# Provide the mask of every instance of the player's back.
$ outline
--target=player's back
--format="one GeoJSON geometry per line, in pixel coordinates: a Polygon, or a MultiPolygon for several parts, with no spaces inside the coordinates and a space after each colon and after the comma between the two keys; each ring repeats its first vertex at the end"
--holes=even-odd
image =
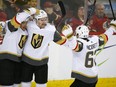
{"type": "Polygon", "coordinates": [[[90,36],[89,38],[85,39],[77,39],[77,41],[81,42],[83,47],[82,46],[82,50],[78,52],[73,52],[73,69],[72,73],[73,71],[73,76],[71,77],[73,77],[77,76],[78,79],[79,77],[78,76],[83,76],[88,77],[86,78],[91,77],[95,78],[94,77],[96,78],[97,74],[97,67],[95,61],[96,54],[95,56],[96,52],[96,51],[99,47],[99,40],[97,36],[90,36]]]}

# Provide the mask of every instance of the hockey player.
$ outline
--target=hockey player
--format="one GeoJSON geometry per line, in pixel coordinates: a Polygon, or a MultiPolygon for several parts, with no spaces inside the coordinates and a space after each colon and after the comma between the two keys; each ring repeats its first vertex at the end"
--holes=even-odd
{"type": "Polygon", "coordinates": [[[10,20],[5,22],[4,25],[1,26],[4,27],[6,31],[6,33],[3,40],[2,45],[0,47],[0,85],[3,87],[18,87],[18,85],[21,81],[21,72],[20,68],[21,70],[20,59],[21,61],[20,57],[21,57],[24,44],[27,38],[27,34],[26,27],[28,20],[31,15],[36,14],[37,11],[38,13],[38,10],[34,8],[27,8],[29,9],[22,11],[24,12],[17,13],[17,15],[10,20]]]}
{"type": "MultiPolygon", "coordinates": [[[[73,44],[71,45],[78,44],[77,48],[79,49],[77,51],[73,51],[73,59],[72,72],[71,74],[72,78],[75,78],[74,82],[72,83],[70,87],[95,87],[98,80],[98,68],[95,61],[96,55],[96,51],[98,50],[99,46],[101,46],[105,44],[113,33],[114,32],[116,32],[116,21],[111,21],[110,25],[111,25],[110,27],[105,33],[98,36],[94,35],[93,36],[89,36],[89,31],[88,27],[84,26],[86,25],[81,25],[76,28],[76,35],[77,41],[76,43],[72,43],[72,42],[70,43],[70,40],[69,41],[70,44],[73,44]]],[[[68,30],[63,30],[62,32],[66,37],[67,35],[67,33],[65,33],[70,31],[68,30]]]]}
{"type": "Polygon", "coordinates": [[[51,41],[57,42],[56,43],[61,45],[66,43],[66,39],[67,40],[65,37],[61,36],[60,35],[56,30],[55,26],[50,24],[49,22],[48,24],[48,17],[46,12],[42,10],[41,9],[39,14],[34,16],[35,18],[35,20],[34,21],[30,21],[27,26],[28,33],[28,35],[29,33],[28,38],[25,45],[22,58],[23,63],[22,64],[23,68],[22,73],[22,87],[30,87],[31,85],[32,78],[33,74],[35,75],[35,79],[34,79],[36,83],[36,87],[46,87],[46,84],[48,80],[48,60],[49,58],[48,51],[49,53],[48,46],[51,41]]]}

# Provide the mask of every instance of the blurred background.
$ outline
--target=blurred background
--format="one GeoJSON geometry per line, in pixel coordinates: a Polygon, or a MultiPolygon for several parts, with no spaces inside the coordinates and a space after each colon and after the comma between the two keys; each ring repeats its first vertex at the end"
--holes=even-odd
{"type": "MultiPolygon", "coordinates": [[[[91,36],[92,35],[98,35],[105,32],[105,30],[107,30],[109,26],[110,21],[113,19],[113,14],[112,16],[111,8],[109,2],[109,0],[96,0],[96,4],[94,5],[93,6],[94,0],[60,0],[63,2],[66,12],[66,14],[63,18],[62,15],[61,9],[58,3],[59,0],[0,0],[0,21],[5,21],[11,19],[16,13],[21,11],[26,8],[31,7],[36,7],[36,8],[45,10],[47,12],[49,20],[49,23],[54,24],[59,32],[61,32],[63,24],[70,24],[72,27],[74,32],[75,32],[75,28],[80,25],[83,24],[87,21],[86,26],[87,25],[89,27],[91,36]],[[88,22],[87,20],[88,16],[89,17],[88,22]]],[[[50,46],[50,51],[49,70],[49,78],[48,87],[70,87],[68,86],[72,83],[73,79],[71,79],[71,75],[72,55],[71,51],[67,49],[64,47],[57,45],[56,44],[52,42],[50,46]]],[[[100,80],[98,83],[97,87],[116,87],[116,72],[115,63],[116,59],[115,56],[115,51],[116,47],[113,47],[102,51],[98,56],[97,60],[98,64],[107,59],[109,59],[109,60],[99,67],[99,76],[100,80]]],[[[107,46],[114,44],[115,44],[116,40],[115,38],[116,38],[115,34],[114,34],[106,45],[107,46]]],[[[116,18],[116,0],[111,0],[114,13],[114,14],[116,18]]],[[[1,34],[0,32],[0,41],[2,38],[2,33],[4,33],[4,30],[1,34]]],[[[32,87],[36,87],[34,85],[33,83],[32,87]]]]}

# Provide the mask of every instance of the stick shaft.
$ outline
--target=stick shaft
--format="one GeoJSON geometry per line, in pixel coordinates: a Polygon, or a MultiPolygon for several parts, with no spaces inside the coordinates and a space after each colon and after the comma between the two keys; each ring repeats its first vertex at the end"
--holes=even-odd
{"type": "Polygon", "coordinates": [[[61,29],[60,29],[64,19],[66,14],[66,11],[64,5],[62,1],[58,1],[58,3],[60,7],[62,14],[61,18],[59,22],[56,27],[59,32],[61,32],[61,29]]]}
{"type": "Polygon", "coordinates": [[[116,20],[113,9],[112,5],[111,0],[109,0],[109,2],[111,9],[114,21],[115,20],[116,20]]]}

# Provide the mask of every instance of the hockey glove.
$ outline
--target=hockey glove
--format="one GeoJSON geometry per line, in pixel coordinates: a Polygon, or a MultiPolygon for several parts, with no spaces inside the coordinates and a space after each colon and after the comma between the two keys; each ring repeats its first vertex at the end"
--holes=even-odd
{"type": "Polygon", "coordinates": [[[12,25],[16,28],[20,27],[20,24],[24,21],[25,21],[31,16],[35,14],[39,14],[39,10],[35,8],[31,7],[32,8],[29,8],[23,11],[24,12],[17,13],[17,15],[12,18],[11,21],[11,25],[12,25]]]}
{"type": "Polygon", "coordinates": [[[73,31],[71,26],[68,24],[66,26],[65,24],[62,30],[62,34],[67,37],[67,39],[71,40],[69,39],[71,39],[73,35],[73,31]]]}
{"type": "Polygon", "coordinates": [[[23,11],[25,11],[31,15],[35,14],[39,14],[40,11],[38,11],[40,10],[33,7],[32,7],[30,8],[29,8],[25,10],[23,11]]]}

